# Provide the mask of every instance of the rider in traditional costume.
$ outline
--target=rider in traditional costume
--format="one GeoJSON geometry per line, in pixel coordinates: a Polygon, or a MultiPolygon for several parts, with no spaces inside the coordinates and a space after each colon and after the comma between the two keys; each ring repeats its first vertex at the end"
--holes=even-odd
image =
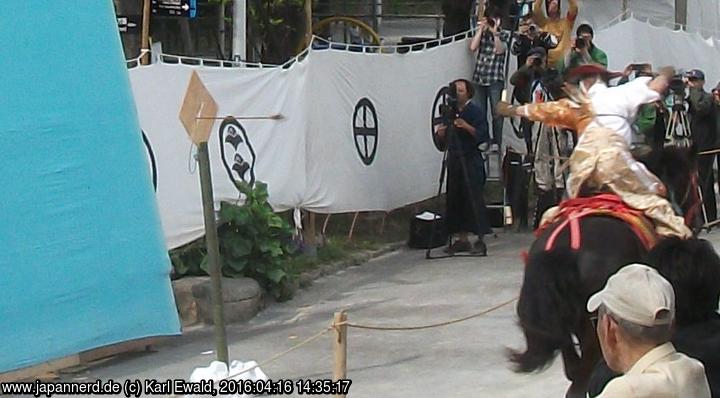
{"type": "MultiPolygon", "coordinates": [[[[600,65],[584,65],[572,70],[569,79],[580,80],[578,88],[566,88],[570,98],[558,101],[514,107],[503,101],[498,106],[500,113],[506,116],[518,116],[556,126],[576,130],[579,136],[579,141],[570,158],[570,175],[567,185],[567,193],[570,198],[577,198],[581,192],[595,192],[610,191],[618,195],[628,206],[641,211],[654,223],[658,235],[687,238],[692,235],[683,218],[676,215],[670,203],[664,198],[666,191],[662,182],[641,163],[634,159],[630,152],[631,124],[640,105],[657,101],[667,86],[667,78],[660,76],[656,78],[638,78],[625,85],[608,88],[604,81],[612,75],[600,65]]],[[[558,207],[553,207],[544,214],[542,224],[554,221],[558,214],[558,207]]]]}

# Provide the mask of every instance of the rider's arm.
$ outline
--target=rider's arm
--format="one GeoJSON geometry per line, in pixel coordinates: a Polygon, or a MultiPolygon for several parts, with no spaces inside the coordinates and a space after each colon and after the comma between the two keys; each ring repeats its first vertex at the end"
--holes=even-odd
{"type": "Polygon", "coordinates": [[[575,130],[578,128],[578,121],[579,117],[577,105],[566,99],[561,99],[563,100],[541,103],[536,103],[524,105],[516,108],[515,115],[526,118],[532,121],[541,122],[547,125],[575,130]]]}
{"type": "Polygon", "coordinates": [[[651,87],[651,83],[652,79],[649,77],[639,77],[621,86],[612,89],[615,90],[620,90],[618,93],[617,100],[624,104],[630,113],[634,113],[639,106],[657,101],[657,100],[661,99],[661,93],[651,87]]]}

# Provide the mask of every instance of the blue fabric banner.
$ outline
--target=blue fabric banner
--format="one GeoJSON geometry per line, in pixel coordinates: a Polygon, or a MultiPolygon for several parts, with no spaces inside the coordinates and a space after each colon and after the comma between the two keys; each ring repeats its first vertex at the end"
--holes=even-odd
{"type": "Polygon", "coordinates": [[[169,277],[170,268],[123,54],[112,1],[24,0],[4,3],[0,24],[0,37],[6,38],[0,63],[0,142],[3,147],[0,190],[0,372],[21,368],[101,346],[144,337],[180,333],[169,277]]]}

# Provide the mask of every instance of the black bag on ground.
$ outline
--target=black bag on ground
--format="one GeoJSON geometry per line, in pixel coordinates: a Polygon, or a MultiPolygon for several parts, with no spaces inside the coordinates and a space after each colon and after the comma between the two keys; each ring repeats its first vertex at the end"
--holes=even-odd
{"type": "Polygon", "coordinates": [[[447,244],[448,236],[445,220],[441,215],[426,211],[413,217],[410,222],[410,230],[408,244],[409,248],[421,249],[436,248],[447,244]]]}

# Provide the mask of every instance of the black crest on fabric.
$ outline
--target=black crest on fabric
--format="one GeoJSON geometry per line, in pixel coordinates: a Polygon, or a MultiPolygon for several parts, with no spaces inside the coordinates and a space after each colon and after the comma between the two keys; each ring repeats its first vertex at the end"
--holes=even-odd
{"type": "Polygon", "coordinates": [[[352,120],[353,136],[355,145],[358,153],[363,163],[367,166],[371,165],[374,160],[377,151],[378,141],[378,122],[376,110],[371,101],[367,98],[361,98],[355,107],[352,120]]]}
{"type": "Polygon", "coordinates": [[[147,152],[148,163],[149,163],[154,191],[157,192],[158,186],[158,174],[156,160],[151,144],[148,137],[142,129],[141,131],[142,139],[147,152]]]}
{"type": "Polygon", "coordinates": [[[227,117],[221,124],[219,130],[219,142],[221,157],[225,168],[231,181],[235,184],[241,180],[253,186],[255,180],[254,168],[256,159],[256,155],[245,129],[235,118],[227,117]]]}
{"type": "Polygon", "coordinates": [[[436,148],[440,151],[444,151],[444,144],[440,141],[435,133],[435,126],[441,123],[442,119],[441,106],[447,102],[448,92],[448,86],[443,86],[437,93],[433,102],[432,112],[431,119],[431,137],[436,148]]]}

